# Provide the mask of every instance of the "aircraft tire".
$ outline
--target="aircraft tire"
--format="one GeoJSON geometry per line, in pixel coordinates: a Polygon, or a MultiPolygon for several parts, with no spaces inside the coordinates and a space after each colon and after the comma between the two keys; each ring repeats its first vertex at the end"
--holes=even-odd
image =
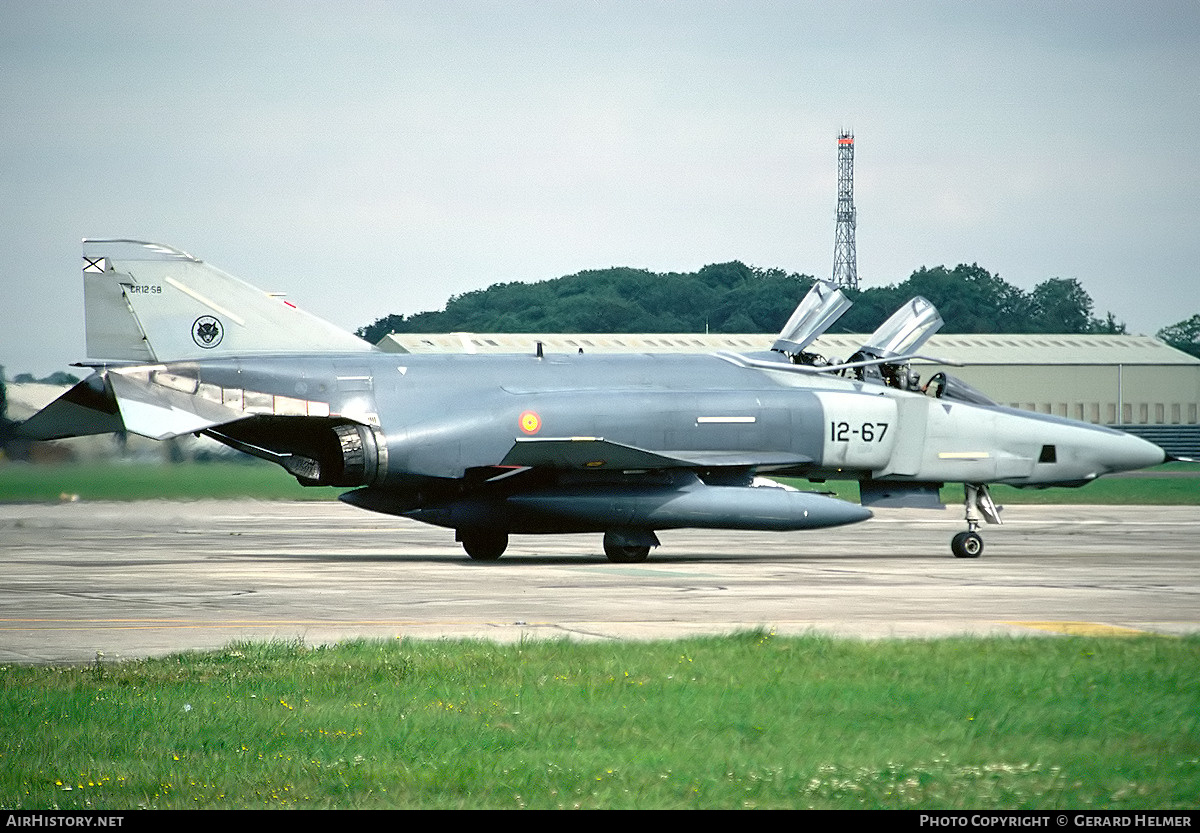
{"type": "Polygon", "coordinates": [[[460,540],[465,551],[472,560],[479,561],[497,561],[507,548],[508,536],[506,532],[488,531],[479,532],[466,532],[460,533],[460,540]]]}
{"type": "Polygon", "coordinates": [[[646,561],[650,550],[650,546],[624,545],[614,545],[606,542],[604,546],[606,556],[612,563],[640,563],[646,561]]]}
{"type": "Polygon", "coordinates": [[[982,538],[975,532],[967,531],[958,533],[952,540],[952,552],[956,558],[978,558],[982,553],[984,546],[982,538]]]}

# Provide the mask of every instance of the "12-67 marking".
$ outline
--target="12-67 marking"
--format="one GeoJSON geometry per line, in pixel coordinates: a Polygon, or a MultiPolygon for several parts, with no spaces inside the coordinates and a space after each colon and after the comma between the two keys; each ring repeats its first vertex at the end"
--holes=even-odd
{"type": "Polygon", "coordinates": [[[890,424],[883,422],[865,422],[858,426],[852,428],[848,422],[830,422],[830,438],[832,442],[850,442],[851,438],[860,439],[865,442],[882,441],[890,424]]]}

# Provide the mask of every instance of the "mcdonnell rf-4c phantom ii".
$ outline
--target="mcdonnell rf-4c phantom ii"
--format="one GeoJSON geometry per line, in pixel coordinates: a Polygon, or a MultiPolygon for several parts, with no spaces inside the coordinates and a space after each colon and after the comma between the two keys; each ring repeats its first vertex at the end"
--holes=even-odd
{"type": "Polygon", "coordinates": [[[156,440],[200,433],[243,452],[277,463],[304,484],[354,488],[340,496],[348,504],[453,529],[471,559],[498,559],[513,533],[602,533],[604,551],[613,562],[640,562],[658,542],[656,531],[678,528],[787,531],[835,526],[868,519],[871,506],[941,506],[938,489],[946,482],[965,484],[966,529],[952,539],[953,555],[973,558],[983,551],[978,526],[1001,520],[987,489],[993,482],[1024,486],[1080,485],[1106,473],[1152,466],[1167,459],[1163,449],[1121,431],[1003,407],[945,372],[922,384],[911,364],[942,318],[928,301],[917,297],[893,314],[848,361],[827,360],[806,350],[851,304],[834,285],[817,281],[768,350],[753,354],[654,355],[544,354],[540,344],[525,355],[389,354],[183,252],[165,246],[129,240],[84,241],[84,282],[89,376],[25,423],[24,433],[40,440],[127,430],[156,440]],[[862,505],[774,484],[766,476],[858,480],[862,505]]]}

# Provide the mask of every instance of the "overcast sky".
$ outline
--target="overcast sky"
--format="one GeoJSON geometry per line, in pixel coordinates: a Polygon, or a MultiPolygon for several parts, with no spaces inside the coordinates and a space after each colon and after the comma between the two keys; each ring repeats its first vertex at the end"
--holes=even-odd
{"type": "Polygon", "coordinates": [[[0,365],[41,376],[84,358],[80,239],[127,236],[176,246],[351,330],[384,315],[442,308],[449,296],[503,281],[536,281],[613,265],[682,272],[730,259],[824,277],[831,275],[836,205],[836,136],[843,127],[855,132],[858,276],[865,287],[901,282],[918,267],[974,262],[1025,290],[1050,277],[1078,278],[1097,305],[1146,335],[1200,311],[1200,2],[1178,2],[690,2],[519,2],[68,2],[0,1],[0,365]]]}

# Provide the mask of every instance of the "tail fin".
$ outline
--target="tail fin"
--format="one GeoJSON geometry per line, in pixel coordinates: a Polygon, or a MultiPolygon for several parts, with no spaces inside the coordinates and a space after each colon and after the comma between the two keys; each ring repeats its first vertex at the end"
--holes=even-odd
{"type": "Polygon", "coordinates": [[[93,359],[156,362],[230,355],[332,351],[369,351],[375,349],[365,341],[295,307],[181,251],[153,243],[127,240],[87,240],[83,243],[87,353],[93,359]]]}

